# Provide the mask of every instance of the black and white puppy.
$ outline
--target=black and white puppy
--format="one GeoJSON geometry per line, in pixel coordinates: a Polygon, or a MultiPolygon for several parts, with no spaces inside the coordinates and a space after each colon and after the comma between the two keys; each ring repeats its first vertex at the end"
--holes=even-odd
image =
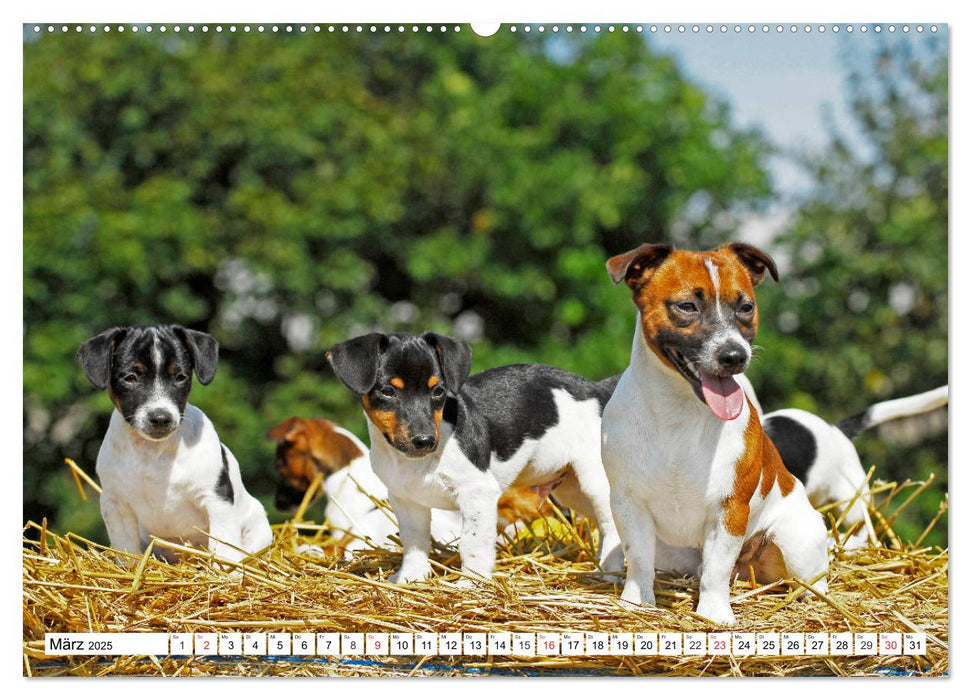
{"type": "Polygon", "coordinates": [[[465,577],[459,585],[471,585],[470,575],[490,579],[494,570],[497,501],[509,486],[532,486],[551,490],[559,503],[595,518],[601,534],[601,569],[620,572],[624,558],[610,512],[609,487],[600,457],[599,440],[601,413],[617,381],[594,382],[564,371],[541,365],[514,365],[491,369],[471,376],[471,347],[466,343],[433,333],[421,335],[371,333],[336,345],[326,354],[339,379],[362,401],[370,435],[372,469],[388,488],[389,498],[398,520],[404,553],[402,565],[391,580],[400,583],[425,579],[432,574],[428,559],[431,509],[459,510],[463,522],[459,548],[465,577]]]}
{"type": "Polygon", "coordinates": [[[948,401],[948,386],[943,386],[920,394],[877,403],[862,412],[833,425],[813,414],[799,409],[782,409],[763,416],[763,428],[777,448],[787,469],[804,483],[810,502],[817,507],[830,503],[842,503],[841,514],[856,494],[860,494],[849,508],[844,519],[845,528],[851,533],[844,543],[846,549],[858,548],[876,540],[869,521],[865,516],[871,495],[866,487],[866,475],[852,440],[864,430],[892,420],[927,412],[946,405],[948,401]]]}
{"type": "MultiPolygon", "coordinates": [[[[193,371],[203,385],[211,383],[217,368],[218,344],[212,336],[178,326],[148,325],[113,328],[83,343],[77,354],[83,372],[93,385],[107,392],[115,407],[97,459],[97,470],[103,490],[99,503],[113,548],[136,554],[143,552],[152,536],[207,548],[222,559],[235,562],[270,545],[272,534],[263,506],[244,489],[237,460],[219,439],[211,421],[197,408],[188,403],[193,371]]],[[[174,560],[172,552],[160,553],[174,560]]]]}

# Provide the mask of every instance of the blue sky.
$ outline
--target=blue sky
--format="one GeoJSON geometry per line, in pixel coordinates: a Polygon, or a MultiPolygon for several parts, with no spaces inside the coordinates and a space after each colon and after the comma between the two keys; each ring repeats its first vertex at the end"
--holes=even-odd
{"type": "MultiPolygon", "coordinates": [[[[716,24],[714,33],[708,34],[703,25],[696,35],[688,24],[682,34],[673,25],[671,33],[664,33],[659,25],[657,34],[648,34],[648,43],[676,57],[686,74],[709,91],[730,101],[737,125],[759,125],[777,146],[793,150],[821,149],[828,141],[824,110],[828,110],[839,129],[861,145],[847,103],[846,68],[840,56],[864,53],[881,41],[920,42],[931,32],[903,34],[899,29],[892,35],[884,30],[879,38],[872,31],[847,34],[844,28],[837,36],[827,24],[827,31],[805,33],[802,28],[792,34],[789,24],[781,34],[771,24],[769,33],[763,33],[761,24],[751,35],[746,24],[737,35],[732,24],[724,35],[716,24]]],[[[778,157],[770,165],[780,191],[789,194],[802,190],[807,183],[790,161],[778,157]]],[[[946,38],[946,27],[942,26],[937,34],[946,38]]]]}
{"type": "MultiPolygon", "coordinates": [[[[865,155],[866,148],[849,110],[846,57],[859,58],[882,42],[923,42],[930,33],[927,29],[919,35],[913,28],[909,33],[882,31],[879,39],[873,31],[846,33],[845,28],[836,36],[827,24],[827,32],[804,32],[800,24],[799,31],[792,33],[788,24],[781,34],[771,24],[769,33],[764,33],[760,24],[752,34],[744,24],[740,33],[734,33],[734,24],[723,34],[717,24],[713,33],[707,33],[703,24],[697,34],[686,24],[684,33],[679,33],[675,24],[667,34],[659,24],[657,33],[646,33],[647,41],[660,51],[674,56],[687,76],[711,93],[729,102],[736,125],[760,127],[777,147],[793,152],[822,150],[829,141],[827,118],[848,138],[848,143],[865,155]]],[[[781,202],[763,213],[749,215],[740,223],[740,238],[766,246],[786,224],[796,209],[792,202],[781,202]]],[[[781,155],[771,159],[768,165],[778,190],[784,198],[806,192],[812,184],[791,158],[781,155]]],[[[942,25],[936,33],[946,41],[946,26],[942,25]]]]}
{"type": "MultiPolygon", "coordinates": [[[[845,98],[844,71],[839,61],[839,42],[844,39],[829,32],[792,35],[788,32],[763,34],[760,27],[754,35],[717,32],[693,34],[689,29],[683,34],[662,32],[649,36],[648,41],[662,51],[674,55],[690,78],[731,103],[736,124],[760,126],[778,146],[795,149],[817,149],[827,143],[823,114],[823,108],[829,109],[840,128],[852,131],[852,123],[845,98]]],[[[795,167],[780,157],[771,164],[778,187],[784,192],[793,192],[806,186],[795,167]]]]}

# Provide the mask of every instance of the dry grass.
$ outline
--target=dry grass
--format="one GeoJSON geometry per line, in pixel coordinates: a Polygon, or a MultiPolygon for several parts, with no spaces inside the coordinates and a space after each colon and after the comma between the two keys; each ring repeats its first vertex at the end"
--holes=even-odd
{"type": "Polygon", "coordinates": [[[467,632],[516,631],[707,631],[711,626],[692,612],[697,598],[697,579],[660,576],[656,587],[659,607],[632,612],[618,605],[618,587],[599,578],[594,558],[595,533],[561,520],[534,523],[534,529],[500,551],[494,583],[471,590],[456,590],[458,556],[452,549],[437,552],[435,566],[444,575],[423,584],[398,586],[383,580],[398,564],[399,554],[377,551],[365,552],[349,563],[298,552],[299,545],[329,543],[321,525],[303,522],[299,517],[275,527],[275,544],[242,567],[241,579],[219,569],[210,554],[183,549],[184,560],[175,566],[150,557],[132,557],[74,535],[59,536],[32,522],[25,525],[23,545],[24,675],[294,676],[517,675],[845,676],[910,674],[936,676],[948,673],[948,554],[937,548],[904,546],[892,530],[894,511],[926,483],[876,484],[877,505],[870,513],[880,545],[848,553],[838,549],[830,573],[830,593],[825,598],[799,599],[788,586],[760,587],[738,580],[733,589],[739,631],[863,632],[925,631],[928,638],[926,657],[574,657],[543,658],[488,657],[267,659],[48,657],[43,654],[44,632],[397,631],[467,632]]]}

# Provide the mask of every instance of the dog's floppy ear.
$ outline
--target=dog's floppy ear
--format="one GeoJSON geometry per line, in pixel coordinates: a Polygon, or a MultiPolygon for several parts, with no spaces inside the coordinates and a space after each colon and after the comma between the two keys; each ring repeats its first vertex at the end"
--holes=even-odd
{"type": "Polygon", "coordinates": [[[214,378],[218,362],[218,343],[214,337],[206,333],[176,326],[175,331],[184,337],[185,344],[192,358],[195,373],[201,384],[208,385],[214,378]]]}
{"type": "Polygon", "coordinates": [[[388,345],[388,339],[386,335],[378,333],[370,333],[332,346],[326,353],[326,358],[338,377],[350,390],[359,395],[367,394],[374,385],[377,376],[378,356],[388,345]]]}
{"type": "Polygon", "coordinates": [[[757,285],[763,280],[766,269],[768,270],[773,280],[778,281],[778,271],[775,263],[769,255],[756,247],[743,243],[727,243],[725,247],[735,254],[751,276],[753,285],[757,285]]]}
{"type": "Polygon", "coordinates": [[[421,338],[435,350],[445,379],[446,388],[456,394],[470,374],[472,361],[472,347],[466,342],[431,332],[426,332],[421,338]]]}
{"type": "Polygon", "coordinates": [[[299,417],[294,416],[287,419],[268,430],[265,435],[265,439],[277,442],[283,442],[291,431],[297,422],[301,420],[299,417]]]}
{"type": "Polygon", "coordinates": [[[112,354],[117,344],[127,333],[127,328],[116,327],[105,331],[83,343],[77,352],[78,361],[87,379],[97,388],[103,390],[107,388],[110,378],[110,371],[112,354]]]}
{"type": "Polygon", "coordinates": [[[617,284],[623,280],[633,290],[639,283],[645,271],[658,267],[674,250],[671,246],[663,244],[643,244],[637,248],[609,259],[606,264],[609,275],[613,283],[617,284]]]}

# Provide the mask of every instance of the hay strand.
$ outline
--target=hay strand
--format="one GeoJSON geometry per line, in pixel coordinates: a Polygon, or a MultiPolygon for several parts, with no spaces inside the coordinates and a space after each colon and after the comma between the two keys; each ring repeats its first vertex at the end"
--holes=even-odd
{"type": "Polygon", "coordinates": [[[66,458],[65,461],[71,472],[83,501],[87,501],[87,496],[82,484],[82,480],[90,486],[99,495],[103,492],[100,486],[70,458],[66,458]]]}

